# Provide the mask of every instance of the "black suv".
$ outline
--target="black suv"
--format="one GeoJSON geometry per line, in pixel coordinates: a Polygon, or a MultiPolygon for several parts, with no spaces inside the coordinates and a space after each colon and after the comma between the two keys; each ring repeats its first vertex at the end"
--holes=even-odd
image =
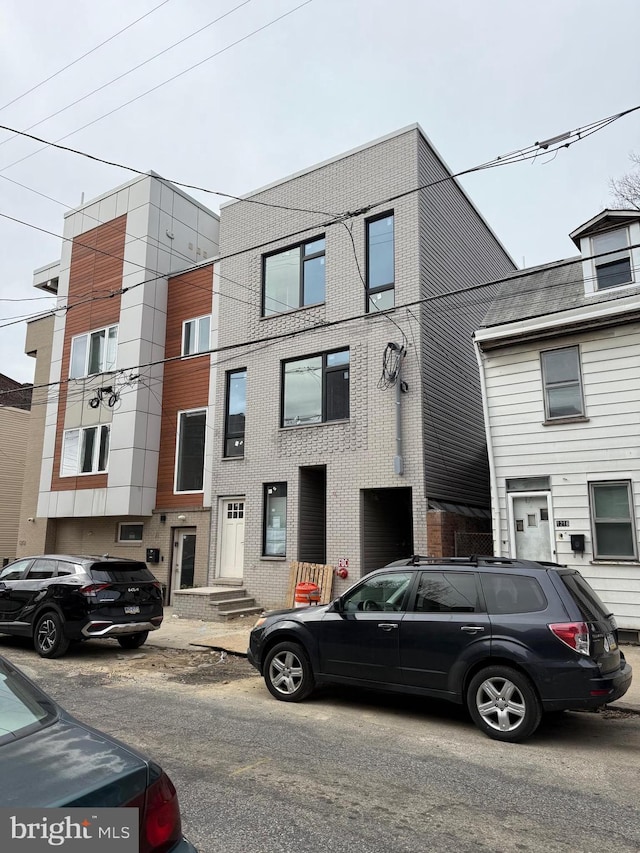
{"type": "Polygon", "coordinates": [[[523,740],[537,729],[543,712],[571,709],[595,709],[626,694],[633,674],[618,647],[616,621],[579,572],[556,564],[488,557],[430,558],[415,556],[369,574],[328,605],[268,613],[259,619],[250,635],[249,661],[260,671],[272,696],[284,701],[299,701],[308,696],[316,684],[341,683],[447,699],[466,706],[477,726],[491,738],[513,742],[523,740]]]}
{"type": "Polygon", "coordinates": [[[163,619],[162,587],[143,562],[108,557],[56,555],[45,555],[18,559],[0,570],[0,633],[32,637],[36,651],[42,657],[55,658],[64,654],[72,641],[112,637],[124,648],[137,648],[145,642],[149,632],[160,627],[163,619]]]}

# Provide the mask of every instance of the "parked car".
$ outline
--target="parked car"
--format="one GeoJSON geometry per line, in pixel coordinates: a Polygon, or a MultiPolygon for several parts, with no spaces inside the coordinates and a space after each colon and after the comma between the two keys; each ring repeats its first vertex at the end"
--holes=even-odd
{"type": "Polygon", "coordinates": [[[163,619],[163,599],[161,586],[144,562],[101,556],[46,555],[18,559],[0,570],[0,633],[31,637],[38,655],[47,658],[55,658],[65,654],[71,642],[97,638],[114,637],[123,648],[137,648],[145,642],[149,632],[159,628],[163,619]]]}
{"type": "Polygon", "coordinates": [[[139,809],[139,853],[197,853],[194,847],[183,837],[179,804],[174,785],[161,767],[132,748],[77,720],[65,711],[20,671],[0,656],[0,767],[0,801],[5,808],[38,807],[72,808],[125,807],[139,809]]]}
{"type": "Polygon", "coordinates": [[[595,709],[624,695],[631,683],[632,672],[619,649],[615,619],[579,572],[556,564],[488,557],[435,559],[416,556],[373,571],[328,605],[270,612],[258,620],[250,635],[249,661],[260,671],[272,696],[283,701],[299,701],[309,696],[315,686],[332,682],[433,697],[466,705],[475,724],[489,737],[504,741],[521,741],[534,733],[544,712],[572,709],[595,709]]]}

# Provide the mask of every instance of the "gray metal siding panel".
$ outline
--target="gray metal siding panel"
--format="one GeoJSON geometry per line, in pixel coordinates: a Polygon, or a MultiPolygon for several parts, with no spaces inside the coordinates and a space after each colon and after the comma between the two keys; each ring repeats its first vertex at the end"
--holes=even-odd
{"type": "MultiPolygon", "coordinates": [[[[473,331],[480,326],[498,286],[483,288],[464,294],[454,294],[459,290],[500,277],[513,271],[515,265],[454,181],[447,181],[420,192],[420,237],[421,295],[426,299],[435,295],[451,294],[422,304],[420,313],[422,350],[423,424],[425,447],[425,482],[427,497],[474,505],[489,505],[489,478],[478,371],[471,339],[473,331]]],[[[419,145],[419,179],[422,184],[445,177],[445,169],[421,139],[419,145]]]]}
{"type": "Polygon", "coordinates": [[[298,559],[304,562],[326,563],[326,467],[320,468],[300,468],[299,498],[299,530],[298,559]]]}

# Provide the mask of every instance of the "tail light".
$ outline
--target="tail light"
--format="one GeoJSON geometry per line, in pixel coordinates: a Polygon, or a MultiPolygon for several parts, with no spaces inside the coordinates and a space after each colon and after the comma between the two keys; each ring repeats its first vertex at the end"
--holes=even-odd
{"type": "Polygon", "coordinates": [[[100,584],[91,584],[80,588],[80,593],[87,597],[92,598],[96,596],[100,592],[110,587],[110,583],[104,583],[100,584]]]}
{"type": "Polygon", "coordinates": [[[182,835],[180,812],[178,799],[175,787],[164,771],[160,771],[160,775],[151,785],[147,791],[145,806],[141,812],[140,827],[140,853],[165,853],[169,850],[181,839],[182,835]]]}
{"type": "Polygon", "coordinates": [[[566,645],[573,650],[584,655],[589,655],[590,651],[590,637],[588,625],[584,622],[571,622],[569,623],[559,623],[549,624],[549,628],[554,635],[566,645]]]}

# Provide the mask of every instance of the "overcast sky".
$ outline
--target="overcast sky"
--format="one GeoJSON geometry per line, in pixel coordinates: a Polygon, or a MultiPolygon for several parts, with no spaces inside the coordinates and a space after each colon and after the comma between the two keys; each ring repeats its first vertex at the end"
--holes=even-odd
{"type": "MultiPolygon", "coordinates": [[[[639,0],[538,0],[534,3],[494,0],[315,0],[164,86],[82,130],[75,131],[299,5],[304,0],[249,0],[237,11],[157,59],[32,130],[51,141],[71,133],[65,144],[174,179],[239,195],[417,121],[454,172],[640,104],[639,0]]],[[[158,5],[161,0],[115,0],[105,5],[76,0],[0,0],[0,123],[24,130],[238,6],[242,0],[171,0],[101,48],[10,106],[4,105],[158,5]]],[[[567,233],[611,203],[609,179],[629,170],[628,152],[640,149],[640,111],[556,155],[469,176],[461,183],[518,264],[530,266],[576,253],[567,233]]],[[[63,211],[129,180],[131,174],[49,148],[18,164],[10,165],[41,147],[0,130],[0,211],[60,235],[63,211]]],[[[32,286],[32,270],[60,256],[60,240],[0,217],[0,323],[50,305],[47,301],[4,302],[41,296],[32,286]]],[[[0,371],[24,383],[32,380],[34,362],[23,354],[25,323],[0,328],[0,371]]],[[[201,195],[199,199],[217,211],[216,197],[201,195]]]]}

